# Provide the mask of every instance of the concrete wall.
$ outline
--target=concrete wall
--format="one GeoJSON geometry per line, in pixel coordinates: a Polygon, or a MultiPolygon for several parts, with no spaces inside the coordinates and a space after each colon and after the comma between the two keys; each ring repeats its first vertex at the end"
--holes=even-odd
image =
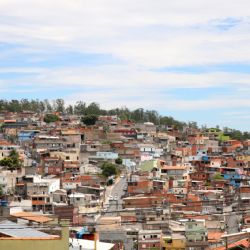
{"type": "Polygon", "coordinates": [[[34,250],[68,250],[69,248],[69,242],[68,244],[69,238],[69,234],[68,227],[63,227],[62,232],[62,237],[58,239],[30,239],[32,238],[27,239],[21,238],[23,239],[7,238],[0,238],[0,249],[3,250],[27,250],[25,249],[34,250]]]}
{"type": "MultiPolygon", "coordinates": [[[[116,243],[121,242],[124,248],[124,250],[131,250],[135,249],[134,246],[134,242],[133,238],[128,236],[125,231],[121,230],[116,230],[114,231],[110,230],[106,230],[104,231],[100,231],[99,234],[99,240],[102,241],[113,243],[115,244],[116,243]]],[[[136,236],[135,236],[136,238],[138,237],[136,236]]]]}

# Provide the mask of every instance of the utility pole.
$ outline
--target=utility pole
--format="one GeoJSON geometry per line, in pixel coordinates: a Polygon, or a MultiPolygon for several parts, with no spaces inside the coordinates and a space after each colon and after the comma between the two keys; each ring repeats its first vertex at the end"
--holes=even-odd
{"type": "Polygon", "coordinates": [[[225,249],[228,250],[228,238],[226,236],[225,241],[225,249]]]}
{"type": "Polygon", "coordinates": [[[97,250],[97,242],[96,231],[94,234],[94,250],[97,250]]]}
{"type": "Polygon", "coordinates": [[[139,231],[138,229],[137,236],[137,250],[139,250],[139,231]]]}
{"type": "Polygon", "coordinates": [[[170,228],[171,214],[171,204],[169,201],[169,205],[168,218],[168,228],[170,232],[170,228]]]}
{"type": "MultiPolygon", "coordinates": [[[[238,199],[237,204],[238,202],[237,206],[238,204],[238,213],[239,213],[241,209],[240,204],[241,206],[240,202],[241,203],[240,191],[240,187],[238,187],[238,193],[237,191],[238,195],[238,199]]],[[[242,209],[242,211],[243,211],[243,210],[242,209]]]]}

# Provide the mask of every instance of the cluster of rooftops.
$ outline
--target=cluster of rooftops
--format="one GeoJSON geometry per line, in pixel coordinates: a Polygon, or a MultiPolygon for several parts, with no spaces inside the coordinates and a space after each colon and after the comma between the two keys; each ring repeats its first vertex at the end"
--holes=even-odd
{"type": "Polygon", "coordinates": [[[106,242],[108,249],[134,249],[135,245],[140,249],[188,249],[194,247],[199,249],[235,249],[232,247],[249,247],[247,229],[250,222],[250,213],[248,209],[250,202],[250,140],[233,140],[217,129],[200,129],[189,127],[179,130],[172,126],[159,126],[152,123],[136,123],[132,121],[122,121],[116,116],[100,116],[94,126],[83,124],[80,117],[57,114],[60,118],[57,122],[47,123],[43,121],[43,114],[29,113],[25,114],[13,113],[3,114],[0,139],[0,161],[8,157],[13,150],[17,152],[22,166],[15,169],[10,169],[4,165],[0,166],[1,207],[2,217],[0,224],[0,241],[7,238],[28,238],[62,239],[62,236],[52,234],[38,228],[34,229],[30,225],[44,225],[48,229],[49,225],[58,226],[60,221],[67,220],[72,250],[83,226],[87,228],[79,240],[95,240],[97,234],[101,242],[106,242]],[[112,176],[103,175],[102,168],[104,163],[114,164],[118,171],[112,176]],[[117,187],[122,184],[121,190],[117,187]]]}

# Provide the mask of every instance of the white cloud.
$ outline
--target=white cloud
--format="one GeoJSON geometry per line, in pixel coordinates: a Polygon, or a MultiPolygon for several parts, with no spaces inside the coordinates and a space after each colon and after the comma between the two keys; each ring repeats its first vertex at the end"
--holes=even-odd
{"type": "Polygon", "coordinates": [[[250,40],[249,30],[250,2],[246,0],[233,1],[229,2],[224,0],[203,1],[193,0],[184,1],[146,0],[129,1],[121,0],[110,0],[104,1],[100,0],[90,1],[70,0],[38,1],[27,0],[21,1],[9,0],[0,2],[1,26],[0,24],[1,41],[9,42],[13,40],[36,48],[44,47],[44,51],[62,47],[83,52],[104,53],[111,54],[133,65],[141,65],[149,67],[158,67],[180,65],[232,62],[249,62],[250,49],[248,45],[250,40]],[[227,32],[221,33],[208,23],[221,20],[224,22],[227,17],[237,18],[243,21],[227,32]]]}
{"type": "Polygon", "coordinates": [[[124,65],[111,65],[97,66],[92,66],[72,67],[50,68],[27,67],[1,68],[0,73],[16,73],[23,74],[23,77],[19,77],[18,79],[8,79],[8,83],[18,84],[18,82],[32,82],[44,86],[58,86],[65,87],[70,86],[104,88],[114,88],[124,89],[128,88],[137,89],[145,88],[156,91],[161,91],[179,88],[198,88],[221,87],[225,88],[229,87],[234,88],[236,84],[238,89],[248,89],[250,86],[250,74],[223,72],[201,73],[197,74],[193,73],[181,73],[165,72],[151,71],[146,69],[124,65]]]}
{"type": "MultiPolygon", "coordinates": [[[[1,92],[5,92],[17,86],[22,86],[21,92],[28,86],[35,91],[50,91],[51,87],[62,89],[73,87],[79,91],[69,93],[66,97],[68,102],[82,99],[88,102],[96,101],[109,108],[119,105],[126,105],[132,108],[140,106],[145,108],[181,110],[187,111],[194,110],[225,109],[250,107],[248,95],[250,87],[249,74],[215,71],[207,73],[174,73],[157,71],[158,68],[182,66],[181,67],[198,65],[202,66],[229,63],[250,63],[250,0],[234,0],[230,1],[222,0],[177,0],[173,1],[161,0],[138,0],[134,1],[122,0],[35,0],[0,0],[0,44],[5,43],[17,45],[6,49],[0,56],[2,63],[9,58],[15,59],[15,55],[27,56],[30,62],[36,62],[44,58],[44,63],[58,53],[72,52],[94,54],[99,53],[112,56],[120,62],[115,65],[110,64],[70,67],[65,61],[65,66],[51,68],[45,65],[42,69],[38,66],[32,67],[0,67],[0,73],[16,73],[20,75],[16,78],[5,78],[0,81],[1,92]],[[209,87],[233,90],[233,95],[225,94],[219,96],[215,93],[204,98],[182,99],[169,93],[169,90],[185,88],[203,88],[205,92],[209,87]],[[228,28],[223,31],[223,25],[229,24],[228,28]],[[231,25],[232,20],[237,20],[231,25]]],[[[243,116],[248,117],[247,113],[243,116]]]]}
{"type": "MultiPolygon", "coordinates": [[[[236,96],[220,96],[216,98],[209,98],[205,100],[201,99],[195,100],[187,100],[174,97],[170,95],[166,95],[142,89],[140,90],[136,89],[132,90],[133,89],[126,90],[124,89],[120,90],[114,89],[116,90],[112,90],[112,94],[110,95],[108,90],[106,91],[88,91],[86,95],[84,92],[70,95],[65,99],[69,103],[73,103],[77,100],[83,100],[88,103],[95,101],[102,104],[102,107],[107,108],[113,108],[119,106],[126,106],[129,108],[134,109],[139,107],[143,107],[147,109],[163,110],[168,111],[180,111],[191,112],[204,110],[204,112],[208,111],[211,117],[211,111],[215,110],[224,109],[230,107],[231,109],[244,108],[250,108],[250,100],[246,98],[244,99],[240,99],[236,96]]],[[[246,114],[244,117],[248,116],[246,114]]]]}

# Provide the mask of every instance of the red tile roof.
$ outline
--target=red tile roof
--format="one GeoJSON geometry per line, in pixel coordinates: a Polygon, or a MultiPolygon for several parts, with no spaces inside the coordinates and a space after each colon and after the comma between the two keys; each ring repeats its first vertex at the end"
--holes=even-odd
{"type": "Polygon", "coordinates": [[[223,232],[208,232],[208,241],[211,242],[216,242],[221,241],[221,236],[225,233],[223,232]]]}
{"type": "MultiPolygon", "coordinates": [[[[248,243],[248,239],[244,239],[230,244],[228,245],[228,249],[231,249],[238,246],[241,246],[246,248],[250,246],[249,241],[248,243]]],[[[224,250],[226,249],[223,245],[222,247],[210,248],[212,250],[224,250]]]]}
{"type": "Polygon", "coordinates": [[[54,220],[45,216],[39,215],[33,213],[27,212],[19,212],[17,213],[12,214],[12,216],[19,218],[40,223],[43,223],[48,222],[54,220]]]}

